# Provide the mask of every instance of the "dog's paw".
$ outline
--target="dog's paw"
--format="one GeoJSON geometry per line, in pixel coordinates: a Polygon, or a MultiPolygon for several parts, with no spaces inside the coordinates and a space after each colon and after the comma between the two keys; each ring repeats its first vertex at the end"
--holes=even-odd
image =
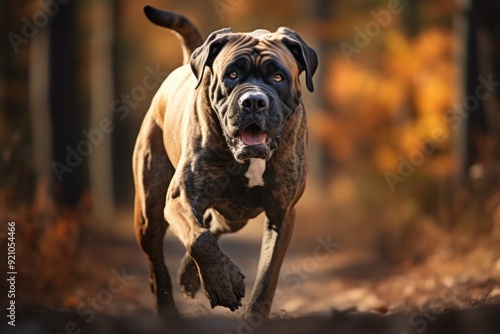
{"type": "Polygon", "coordinates": [[[233,311],[237,310],[242,305],[241,300],[245,295],[245,287],[244,280],[245,276],[241,273],[239,269],[226,255],[221,252],[221,256],[216,264],[212,265],[202,272],[201,283],[203,287],[205,294],[209,300],[212,308],[219,305],[220,306],[226,307],[233,311]]]}
{"type": "Polygon", "coordinates": [[[183,258],[180,265],[178,273],[178,277],[181,290],[184,293],[189,297],[194,298],[201,285],[197,267],[194,261],[188,253],[186,253],[183,258]]]}

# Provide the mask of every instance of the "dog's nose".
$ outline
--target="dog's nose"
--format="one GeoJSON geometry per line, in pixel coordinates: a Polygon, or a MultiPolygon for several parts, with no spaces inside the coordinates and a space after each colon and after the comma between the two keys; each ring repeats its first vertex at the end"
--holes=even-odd
{"type": "Polygon", "coordinates": [[[246,92],[239,98],[239,103],[242,108],[251,112],[255,112],[259,113],[263,112],[268,109],[269,103],[269,99],[264,93],[260,92],[246,92]]]}

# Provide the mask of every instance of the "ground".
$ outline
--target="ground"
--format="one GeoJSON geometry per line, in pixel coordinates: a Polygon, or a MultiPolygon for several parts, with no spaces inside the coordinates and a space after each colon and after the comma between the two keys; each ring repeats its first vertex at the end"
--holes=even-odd
{"type": "MultiPolygon", "coordinates": [[[[105,323],[109,331],[133,332],[132,328],[147,321],[152,332],[165,324],[177,324],[180,328],[207,329],[211,332],[230,333],[251,333],[258,328],[263,331],[275,332],[280,329],[306,333],[308,328],[320,333],[334,327],[341,333],[365,333],[367,328],[379,333],[440,333],[435,328],[461,328],[450,333],[494,333],[500,324],[500,263],[498,245],[491,238],[477,239],[477,246],[457,251],[435,244],[435,252],[423,259],[393,260],[361,247],[349,247],[337,241],[330,235],[321,235],[311,239],[302,227],[296,231],[283,266],[272,312],[272,321],[264,326],[258,318],[251,324],[240,319],[244,309],[233,312],[221,307],[211,309],[207,300],[200,291],[193,300],[182,294],[175,279],[180,259],[184,252],[178,240],[169,233],[166,239],[165,250],[167,264],[174,281],[174,293],[177,306],[185,320],[165,321],[152,318],[153,300],[148,283],[148,270],[145,259],[134,238],[130,222],[111,229],[113,233],[97,233],[88,228],[79,241],[77,266],[69,279],[62,279],[66,267],[64,263],[52,263],[52,268],[61,268],[50,284],[31,293],[18,293],[18,330],[27,326],[40,326],[56,333],[73,331],[64,327],[69,323],[86,332],[93,333],[105,323]],[[458,325],[457,319],[465,319],[464,326],[458,325]]],[[[259,251],[262,220],[252,221],[241,233],[221,237],[221,247],[243,271],[247,289],[243,307],[248,302],[253,284],[259,251]]],[[[117,221],[126,222],[130,216],[126,214],[117,221]]]]}

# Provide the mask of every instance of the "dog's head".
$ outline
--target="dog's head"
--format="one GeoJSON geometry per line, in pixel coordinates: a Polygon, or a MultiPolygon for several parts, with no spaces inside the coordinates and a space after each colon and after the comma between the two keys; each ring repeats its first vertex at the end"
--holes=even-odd
{"type": "Polygon", "coordinates": [[[212,33],[203,44],[191,56],[191,67],[198,81],[197,88],[203,80],[207,67],[210,72],[210,82],[207,88],[212,109],[216,112],[227,143],[235,159],[240,162],[253,158],[269,159],[276,148],[288,120],[301,103],[301,87],[299,77],[305,71],[306,85],[309,91],[313,91],[312,77],[318,67],[318,60],[315,51],[306,44],[298,34],[287,28],[280,28],[274,33],[264,30],[257,30],[250,33],[234,33],[229,29],[223,29],[212,33]]]}

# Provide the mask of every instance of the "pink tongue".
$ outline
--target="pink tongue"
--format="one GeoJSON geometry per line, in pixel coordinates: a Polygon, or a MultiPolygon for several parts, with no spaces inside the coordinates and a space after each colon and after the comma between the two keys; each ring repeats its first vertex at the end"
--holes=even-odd
{"type": "Polygon", "coordinates": [[[259,131],[255,131],[247,130],[241,133],[241,139],[245,145],[257,145],[264,144],[267,138],[267,134],[259,131]]]}

